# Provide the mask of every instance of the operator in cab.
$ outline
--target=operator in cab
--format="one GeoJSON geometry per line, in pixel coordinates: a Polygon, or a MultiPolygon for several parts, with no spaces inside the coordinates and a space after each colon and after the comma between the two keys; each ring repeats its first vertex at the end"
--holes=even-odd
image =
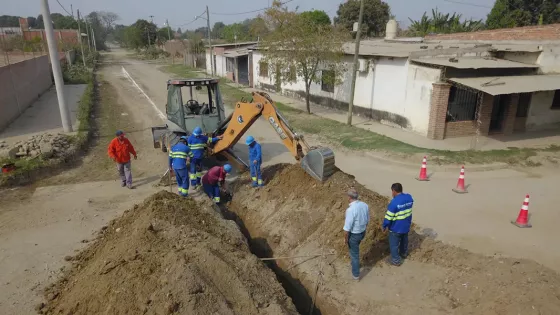
{"type": "Polygon", "coordinates": [[[189,136],[188,141],[188,145],[193,155],[190,162],[190,184],[196,189],[200,188],[201,183],[202,171],[202,160],[204,157],[205,150],[208,144],[214,143],[222,139],[224,136],[220,136],[211,138],[207,136],[202,134],[202,129],[197,126],[193,131],[193,133],[189,136]]]}
{"type": "Polygon", "coordinates": [[[170,149],[169,154],[169,170],[174,172],[176,177],[178,188],[178,194],[184,197],[188,197],[189,185],[189,181],[187,164],[189,160],[193,155],[190,149],[187,144],[188,138],[185,136],[181,136],[179,142],[170,149]]]}
{"type": "Polygon", "coordinates": [[[232,168],[228,163],[223,166],[215,166],[210,169],[202,178],[202,184],[204,191],[214,202],[216,204],[220,203],[220,194],[221,190],[224,186],[226,176],[231,172],[232,168]]]}
{"type": "Polygon", "coordinates": [[[250,171],[252,182],[252,187],[260,187],[264,186],[261,172],[262,156],[261,145],[255,140],[253,136],[248,136],[246,139],[246,144],[249,149],[249,157],[250,171]]]}

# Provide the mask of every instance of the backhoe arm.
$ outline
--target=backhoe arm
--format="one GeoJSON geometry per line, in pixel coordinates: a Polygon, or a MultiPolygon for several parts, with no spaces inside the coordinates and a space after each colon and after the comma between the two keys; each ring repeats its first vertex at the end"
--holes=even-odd
{"type": "Polygon", "coordinates": [[[223,135],[223,139],[216,143],[212,149],[212,153],[216,154],[233,147],[259,117],[262,116],[269,122],[280,138],[282,142],[289,150],[296,160],[299,160],[305,156],[309,150],[309,146],[305,142],[302,137],[296,134],[291,128],[279,112],[274,103],[266,93],[260,92],[252,92],[253,101],[249,102],[237,102],[233,112],[224,123],[222,129],[218,131],[218,135],[223,135]]]}

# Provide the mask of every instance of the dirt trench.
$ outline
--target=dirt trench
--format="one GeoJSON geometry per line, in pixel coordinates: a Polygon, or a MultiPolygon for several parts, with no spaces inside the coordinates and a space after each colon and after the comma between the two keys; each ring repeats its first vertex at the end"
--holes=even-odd
{"type": "Polygon", "coordinates": [[[309,314],[315,299],[314,314],[418,314],[423,312],[429,314],[558,314],[560,310],[560,274],[533,261],[509,258],[482,256],[435,240],[416,227],[410,235],[410,256],[401,267],[390,266],[384,261],[388,254],[387,234],[380,230],[388,199],[363,187],[351,176],[338,171],[324,183],[319,183],[306,174],[298,165],[272,165],[262,171],[267,186],[259,189],[250,188],[248,177],[240,179],[231,185],[233,195],[224,211],[225,217],[236,221],[248,239],[253,253],[260,257],[304,256],[323,253],[335,253],[331,255],[280,260],[268,263],[301,314],[309,314]],[[343,237],[344,212],[347,207],[346,189],[353,186],[359,191],[360,199],[369,204],[371,220],[364,240],[361,245],[362,278],[358,283],[351,280],[349,259],[343,237]]]}
{"type": "Polygon", "coordinates": [[[41,314],[198,314],[202,315],[213,314],[296,315],[297,311],[272,272],[251,253],[246,240],[234,222],[224,219],[213,207],[209,200],[197,201],[182,198],[168,192],[162,191],[153,195],[111,222],[99,232],[98,237],[83,251],[73,257],[65,257],[73,263],[61,279],[45,290],[46,303],[42,303],[35,308],[41,314]]]}

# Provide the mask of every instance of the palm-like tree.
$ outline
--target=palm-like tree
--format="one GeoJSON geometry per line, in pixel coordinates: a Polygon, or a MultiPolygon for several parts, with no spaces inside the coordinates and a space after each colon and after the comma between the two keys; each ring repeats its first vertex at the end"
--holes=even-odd
{"type": "Polygon", "coordinates": [[[484,26],[483,20],[472,20],[472,19],[461,21],[462,16],[461,14],[453,13],[452,15],[439,12],[437,8],[432,10],[432,15],[430,18],[425,11],[420,20],[413,20],[409,18],[411,24],[408,30],[411,36],[424,36],[431,33],[448,33],[469,32],[481,30],[484,26]]]}

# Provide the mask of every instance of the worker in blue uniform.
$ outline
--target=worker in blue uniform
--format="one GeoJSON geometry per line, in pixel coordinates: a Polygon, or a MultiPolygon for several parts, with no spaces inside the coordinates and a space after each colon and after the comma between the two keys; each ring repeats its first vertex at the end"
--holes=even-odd
{"type": "Polygon", "coordinates": [[[252,187],[256,187],[263,186],[262,174],[261,173],[262,156],[261,145],[257,143],[253,136],[248,136],[246,139],[246,144],[249,148],[249,157],[250,171],[252,182],[252,187]]]}
{"type": "Polygon", "coordinates": [[[383,223],[383,230],[389,230],[389,241],[391,257],[388,262],[393,265],[397,266],[401,265],[403,259],[407,258],[408,252],[408,233],[409,233],[412,221],[412,209],[414,201],[411,195],[403,192],[403,186],[399,183],[394,183],[391,188],[393,198],[389,204],[387,210],[383,223]]]}
{"type": "Polygon", "coordinates": [[[174,172],[176,177],[178,188],[178,192],[180,196],[186,197],[188,196],[189,186],[189,180],[187,164],[189,160],[193,155],[187,143],[188,139],[186,136],[182,136],[177,144],[173,146],[169,152],[169,170],[174,172]]]}
{"type": "Polygon", "coordinates": [[[222,139],[222,136],[214,137],[211,138],[207,136],[202,134],[202,130],[200,127],[196,127],[191,134],[188,139],[188,145],[193,155],[191,159],[190,168],[190,183],[195,190],[201,187],[202,167],[202,162],[206,148],[208,144],[214,143],[222,139]]]}

